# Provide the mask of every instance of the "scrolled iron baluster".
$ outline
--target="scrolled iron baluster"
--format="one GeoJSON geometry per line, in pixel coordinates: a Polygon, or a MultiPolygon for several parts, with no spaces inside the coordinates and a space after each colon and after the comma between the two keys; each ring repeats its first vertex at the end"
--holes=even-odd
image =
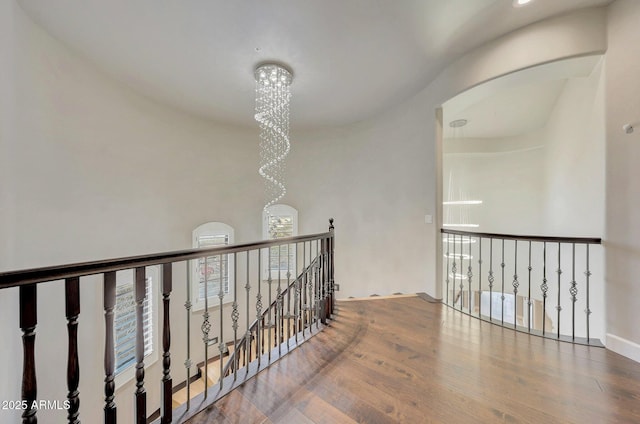
{"type": "Polygon", "coordinates": [[[246,316],[247,330],[245,334],[245,348],[249,356],[248,360],[245,354],[245,364],[246,370],[248,373],[248,365],[251,361],[251,347],[252,337],[251,332],[249,327],[250,319],[250,293],[251,289],[250,274],[250,251],[246,251],[246,283],[245,287],[246,293],[246,316]]]}
{"type": "Polygon", "coordinates": [[[528,246],[528,297],[527,302],[528,312],[527,316],[528,328],[528,332],[531,333],[531,327],[532,307],[533,303],[531,299],[531,274],[532,270],[531,259],[531,241],[529,241],[528,246]]]}
{"type": "Polygon", "coordinates": [[[572,304],[572,340],[575,340],[575,304],[577,300],[577,292],[578,294],[577,284],[575,278],[575,243],[572,243],[572,279],[570,283],[570,287],[569,292],[571,296],[572,304]]]}
{"type": "MultiPolygon", "coordinates": [[[[224,286],[223,275],[225,274],[224,263],[222,260],[222,255],[218,255],[219,265],[220,263],[219,290],[218,296],[219,300],[219,315],[220,319],[218,345],[220,362],[219,360],[219,378],[220,388],[223,388],[224,374],[223,356],[228,353],[228,349],[224,341],[224,315],[223,310],[224,294],[224,286]]],[[[208,364],[205,362],[205,370],[208,364]]],[[[234,291],[234,297],[235,295],[235,289],[234,291]]]]}
{"type": "MultiPolygon", "coordinates": [[[[237,335],[237,331],[239,326],[238,322],[240,314],[239,312],[237,298],[237,254],[238,253],[234,252],[234,279],[233,283],[234,289],[234,297],[232,305],[232,310],[231,314],[232,320],[233,337],[234,345],[234,353],[238,348],[237,342],[238,338],[237,335]]],[[[232,367],[234,374],[234,381],[236,380],[237,374],[237,370],[235,362],[232,367]]],[[[220,362],[222,366],[222,356],[221,356],[220,362]]],[[[237,359],[237,353],[233,357],[237,359]]],[[[222,309],[222,302],[219,307],[222,309]]]]}
{"type": "Polygon", "coordinates": [[[472,289],[471,284],[472,286],[472,279],[473,275],[472,270],[472,253],[471,249],[472,245],[471,241],[471,237],[469,237],[469,248],[468,253],[469,251],[469,257],[468,259],[469,263],[467,271],[468,283],[469,290],[468,297],[468,309],[470,314],[472,314],[472,307],[471,303],[472,299],[471,300],[472,289]]]}
{"type": "Polygon", "coordinates": [[[542,294],[543,300],[543,308],[542,319],[543,319],[542,326],[542,333],[544,337],[546,329],[546,301],[548,294],[548,287],[546,275],[546,261],[547,257],[546,252],[546,241],[543,244],[543,278],[541,286],[540,286],[542,294]]]}
{"type": "Polygon", "coordinates": [[[558,267],[556,271],[558,278],[557,296],[558,295],[556,310],[557,310],[557,338],[560,338],[560,320],[562,308],[561,303],[561,276],[562,272],[561,265],[561,244],[559,241],[558,246],[558,267]]]}
{"type": "Polygon", "coordinates": [[[298,268],[298,242],[295,245],[296,256],[296,260],[295,269],[296,279],[294,282],[295,289],[294,300],[294,334],[296,345],[298,341],[298,333],[300,332],[301,318],[301,280],[299,277],[298,268]]]}
{"type": "Polygon", "coordinates": [[[262,304],[261,284],[262,260],[262,253],[260,249],[258,249],[258,273],[257,278],[258,292],[256,296],[256,320],[257,324],[256,329],[256,349],[257,355],[258,365],[259,367],[261,361],[261,357],[264,352],[263,341],[263,333],[262,304]]]}
{"type": "Polygon", "coordinates": [[[589,321],[591,312],[590,307],[590,294],[589,285],[590,277],[592,274],[590,270],[589,263],[589,257],[590,259],[589,250],[589,245],[587,242],[586,247],[586,269],[585,273],[586,279],[586,310],[584,311],[586,315],[586,333],[587,343],[590,344],[590,332],[589,321]]]}
{"type": "Polygon", "coordinates": [[[269,289],[268,292],[268,307],[267,305],[268,316],[267,320],[268,334],[267,346],[268,352],[268,361],[271,362],[272,338],[272,328],[273,330],[272,315],[272,285],[273,282],[272,277],[272,248],[268,248],[268,281],[267,279],[269,289]]]}
{"type": "Polygon", "coordinates": [[[502,258],[500,266],[501,266],[501,324],[504,325],[504,311],[505,291],[504,292],[505,285],[505,271],[504,252],[505,254],[504,244],[505,240],[503,238],[502,240],[502,258]]]}
{"type": "Polygon", "coordinates": [[[282,246],[278,246],[278,284],[276,292],[276,325],[275,330],[278,350],[278,354],[281,355],[282,335],[283,326],[282,319],[283,304],[281,284],[281,254],[282,246]]]}
{"type": "Polygon", "coordinates": [[[287,281],[287,309],[286,320],[287,324],[286,329],[286,340],[291,339],[291,293],[290,289],[291,267],[291,243],[287,247],[287,271],[286,275],[287,281]]]}
{"type": "Polygon", "coordinates": [[[455,307],[456,301],[456,275],[457,271],[456,258],[456,237],[454,233],[453,238],[453,260],[451,270],[453,278],[452,291],[452,306],[455,307]]]}
{"type": "Polygon", "coordinates": [[[489,303],[490,303],[489,308],[489,315],[491,321],[492,319],[492,314],[493,310],[492,306],[493,296],[493,286],[495,278],[493,272],[493,238],[490,238],[490,264],[489,262],[490,269],[488,275],[488,279],[490,292],[489,303]]]}
{"type": "MultiPolygon", "coordinates": [[[[186,357],[184,364],[186,371],[186,384],[187,396],[186,409],[190,410],[190,390],[191,368],[192,364],[191,357],[191,328],[192,288],[191,273],[193,265],[191,261],[187,261],[186,282],[186,300],[184,304],[186,312],[186,357]]],[[[206,280],[205,282],[205,290],[206,288],[206,280]]],[[[206,295],[205,297],[205,303],[206,301],[206,295]]]]}
{"type": "Polygon", "coordinates": [[[463,281],[464,273],[463,275],[464,269],[464,265],[463,242],[463,236],[461,234],[460,239],[460,275],[460,293],[458,297],[460,300],[460,310],[461,312],[463,308],[464,298],[463,292],[464,290],[464,279],[463,281]]]}
{"type": "Polygon", "coordinates": [[[479,237],[478,244],[479,244],[478,248],[479,252],[478,267],[479,265],[478,280],[479,289],[478,292],[478,317],[481,318],[482,316],[482,299],[481,301],[482,293],[482,262],[483,264],[482,255],[482,237],[479,237]]]}
{"type": "Polygon", "coordinates": [[[446,304],[449,304],[449,294],[450,288],[449,290],[450,281],[449,277],[450,269],[450,253],[449,249],[450,241],[450,236],[447,232],[446,243],[446,275],[445,279],[446,289],[446,304]]]}
{"type": "Polygon", "coordinates": [[[514,296],[514,328],[517,328],[517,296],[519,284],[517,272],[517,252],[518,242],[516,239],[514,242],[515,255],[514,260],[514,279],[512,283],[514,296]]]}
{"type": "MultiPolygon", "coordinates": [[[[209,346],[212,340],[209,335],[211,330],[210,316],[209,312],[208,297],[209,299],[208,290],[209,275],[208,266],[208,261],[209,257],[204,257],[204,306],[203,321],[201,326],[202,338],[204,350],[204,383],[205,381],[204,399],[207,399],[208,395],[208,364],[209,360],[208,351],[209,346]]],[[[222,302],[220,306],[222,310],[222,302]]],[[[189,360],[189,367],[191,364],[189,360]]]]}

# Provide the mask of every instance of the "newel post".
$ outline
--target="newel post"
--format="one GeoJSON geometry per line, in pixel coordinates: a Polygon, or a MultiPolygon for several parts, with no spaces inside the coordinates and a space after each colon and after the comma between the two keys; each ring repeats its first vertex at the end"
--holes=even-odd
{"type": "Polygon", "coordinates": [[[335,237],[334,226],[333,224],[335,219],[331,218],[329,220],[329,231],[331,232],[331,236],[328,241],[329,245],[328,252],[329,250],[329,262],[328,266],[330,297],[330,315],[333,315],[335,306],[335,291],[334,268],[334,243],[335,237]]]}

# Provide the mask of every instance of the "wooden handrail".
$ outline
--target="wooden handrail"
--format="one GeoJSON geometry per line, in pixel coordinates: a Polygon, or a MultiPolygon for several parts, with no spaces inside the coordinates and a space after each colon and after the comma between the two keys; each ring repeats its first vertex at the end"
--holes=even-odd
{"type": "Polygon", "coordinates": [[[479,238],[487,238],[511,240],[519,240],[539,242],[545,242],[587,244],[601,244],[601,238],[570,237],[541,236],[525,235],[502,234],[498,233],[486,233],[452,230],[442,228],[440,232],[444,234],[461,235],[479,238]]]}
{"type": "MultiPolygon", "coordinates": [[[[274,309],[277,305],[277,298],[261,313],[260,319],[255,319],[250,326],[247,331],[252,334],[257,332],[259,323],[268,315],[269,311],[274,309]]],[[[302,270],[300,274],[282,291],[281,296],[283,296],[288,293],[291,288],[293,288],[296,283],[301,280],[303,275],[309,272],[312,267],[318,264],[318,259],[316,258],[312,263],[302,270]]],[[[230,354],[226,364],[223,370],[222,376],[225,377],[229,374],[231,367],[235,360],[238,350],[235,350],[230,354]]],[[[241,338],[235,341],[236,345],[241,343],[243,338],[241,338]]]]}
{"type": "Polygon", "coordinates": [[[35,268],[15,271],[4,272],[0,273],[0,289],[45,282],[122,270],[163,264],[200,258],[215,255],[219,255],[303,242],[332,237],[332,232],[275,239],[271,240],[207,248],[190,249],[143,255],[61,265],[35,268]]]}
{"type": "MultiPolygon", "coordinates": [[[[39,283],[65,280],[65,312],[68,334],[67,381],[68,423],[75,424],[79,423],[80,383],[80,359],[78,354],[81,278],[90,275],[103,275],[103,304],[105,328],[104,379],[104,423],[116,424],[114,332],[116,297],[116,272],[122,270],[134,270],[132,311],[135,315],[135,382],[134,419],[136,423],[143,424],[148,422],[147,394],[145,378],[145,332],[146,266],[162,266],[162,314],[158,314],[162,320],[162,367],[160,419],[163,424],[173,422],[171,362],[171,330],[170,301],[173,283],[173,263],[214,256],[244,254],[247,268],[246,281],[246,320],[249,324],[249,309],[252,304],[249,270],[251,253],[258,252],[258,268],[260,270],[263,250],[289,245],[309,244],[309,265],[304,268],[301,275],[306,275],[314,266],[313,290],[315,302],[323,305],[332,300],[329,284],[334,279],[329,274],[329,250],[334,234],[331,218],[329,232],[240,244],[166,252],[5,272],[0,273],[0,289],[18,287],[20,299],[20,327],[22,331],[23,350],[22,399],[28,407],[22,412],[22,423],[31,423],[37,421],[37,387],[35,353],[35,341],[37,322],[37,293],[39,283]]],[[[282,318],[291,319],[290,306],[291,290],[303,277],[298,276],[281,291],[282,280],[278,271],[277,299],[271,302],[272,286],[269,278],[269,304],[265,311],[261,311],[260,275],[258,275],[258,292],[255,298],[255,305],[259,318],[244,333],[248,345],[251,341],[251,334],[257,333],[265,316],[276,310],[276,318],[281,329],[276,333],[279,358],[283,335],[282,318]],[[287,316],[283,315],[283,300],[286,296],[287,316]]],[[[238,337],[239,306],[235,294],[230,315],[236,347],[218,384],[222,390],[224,375],[237,372],[238,347],[243,343],[238,337]]],[[[219,332],[217,337],[210,337],[211,323],[206,305],[202,325],[205,365],[208,357],[207,347],[219,338],[221,354],[224,350],[223,332],[225,308],[219,307],[219,332]]],[[[186,307],[187,313],[187,334],[191,335],[190,314],[192,303],[190,274],[188,274],[186,307]]],[[[188,336],[187,347],[187,390],[189,390],[189,370],[191,366],[190,341],[188,336]]],[[[326,320],[327,316],[318,314],[312,321],[326,320]]],[[[220,305],[223,300],[222,286],[220,286],[220,305]]],[[[287,280],[291,276],[287,261],[287,280]]],[[[190,409],[190,401],[188,397],[185,409],[190,409]]],[[[234,278],[234,291],[239,282],[234,278]]],[[[198,410],[207,405],[198,403],[198,410]]],[[[250,354],[251,346],[244,346],[250,354]]],[[[87,284],[96,282],[85,279],[87,284]]],[[[195,414],[196,410],[190,410],[189,414],[195,414]]]]}

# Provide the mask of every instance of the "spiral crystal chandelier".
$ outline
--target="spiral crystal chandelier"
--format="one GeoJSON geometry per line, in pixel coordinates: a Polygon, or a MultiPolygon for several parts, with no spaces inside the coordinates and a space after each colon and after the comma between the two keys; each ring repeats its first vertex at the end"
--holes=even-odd
{"type": "Polygon", "coordinates": [[[292,81],[292,73],[280,65],[276,64],[264,64],[257,67],[255,71],[256,87],[256,109],[255,118],[260,128],[260,161],[259,174],[264,178],[267,198],[264,210],[270,206],[277,203],[286,193],[284,177],[285,159],[290,150],[289,125],[290,85],[292,81]]]}

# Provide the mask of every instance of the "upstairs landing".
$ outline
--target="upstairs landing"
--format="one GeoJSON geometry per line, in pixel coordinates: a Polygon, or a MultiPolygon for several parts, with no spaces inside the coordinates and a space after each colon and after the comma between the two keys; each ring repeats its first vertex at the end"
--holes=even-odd
{"type": "Polygon", "coordinates": [[[327,328],[247,383],[192,419],[191,423],[399,423],[476,423],[480,422],[587,423],[640,422],[640,364],[601,348],[572,345],[515,332],[480,321],[419,297],[392,297],[337,302],[337,317],[327,328]]]}

